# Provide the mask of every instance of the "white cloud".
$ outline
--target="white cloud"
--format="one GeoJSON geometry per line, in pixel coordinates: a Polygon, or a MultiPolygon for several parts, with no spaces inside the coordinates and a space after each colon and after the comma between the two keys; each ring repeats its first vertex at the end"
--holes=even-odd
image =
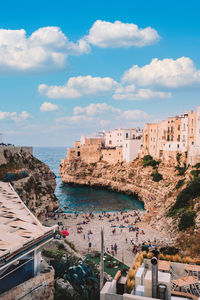
{"type": "Polygon", "coordinates": [[[177,88],[182,86],[191,85],[195,83],[200,83],[200,70],[197,70],[193,62],[190,58],[186,57],[182,57],[175,60],[171,59],[167,59],[159,60],[158,58],[154,58],[151,63],[142,67],[135,65],[124,73],[122,81],[125,82],[133,83],[140,86],[162,86],[170,88],[177,88]]]}
{"type": "Polygon", "coordinates": [[[49,102],[45,102],[41,105],[40,110],[40,111],[44,112],[55,111],[58,109],[58,106],[55,104],[49,102]]]}
{"type": "Polygon", "coordinates": [[[81,121],[88,121],[97,120],[98,118],[98,123],[101,119],[103,125],[103,123],[112,120],[110,119],[123,121],[124,119],[129,120],[144,120],[149,118],[150,117],[146,112],[139,110],[128,110],[124,111],[118,108],[116,108],[106,103],[91,103],[91,104],[85,107],[76,106],[74,109],[73,116],[62,117],[57,119],[58,122],[67,121],[77,122],[77,123],[81,121]]]}
{"type": "Polygon", "coordinates": [[[153,98],[167,98],[171,97],[171,93],[167,92],[153,91],[149,89],[138,89],[137,91],[135,85],[131,84],[133,85],[121,86],[119,86],[115,91],[114,96],[113,94],[113,99],[118,100],[139,100],[137,101],[143,100],[147,100],[153,98]]]}
{"type": "Polygon", "coordinates": [[[0,111],[0,120],[10,119],[16,122],[20,122],[25,121],[25,120],[30,118],[31,117],[29,113],[25,111],[23,111],[19,114],[18,114],[15,112],[4,112],[0,111]]]}
{"type": "Polygon", "coordinates": [[[39,93],[53,99],[64,98],[78,98],[84,96],[97,95],[101,95],[107,93],[109,93],[119,84],[111,78],[109,77],[103,77],[105,78],[97,77],[93,77],[89,75],[85,76],[71,77],[64,86],[48,86],[44,84],[40,84],[38,88],[39,93]]]}
{"type": "Polygon", "coordinates": [[[91,103],[91,104],[85,107],[82,107],[78,106],[74,107],[74,115],[79,115],[84,114],[88,116],[95,116],[104,114],[109,114],[114,113],[118,114],[122,111],[119,109],[115,108],[112,106],[105,103],[96,103],[98,104],[91,103]]]}
{"type": "Polygon", "coordinates": [[[79,55],[83,53],[87,53],[90,51],[90,47],[84,39],[79,40],[77,43],[70,42],[66,36],[62,32],[59,27],[43,27],[33,32],[31,36],[27,38],[25,29],[17,30],[12,30],[0,29],[0,72],[17,71],[28,72],[37,71],[44,71],[64,68],[66,64],[67,55],[79,55]]]}
{"type": "Polygon", "coordinates": [[[90,29],[89,34],[85,39],[91,44],[103,48],[111,47],[113,48],[126,47],[135,46],[140,47],[152,44],[159,40],[159,36],[156,30],[150,27],[147,27],[143,29],[139,29],[137,25],[132,23],[123,23],[119,21],[115,21],[114,23],[98,20],[97,20],[90,29]]]}
{"type": "Polygon", "coordinates": [[[131,121],[139,120],[137,121],[142,120],[146,120],[150,118],[150,117],[146,112],[139,110],[126,110],[128,111],[124,111],[122,115],[124,119],[125,118],[127,120],[133,120],[131,121]]]}

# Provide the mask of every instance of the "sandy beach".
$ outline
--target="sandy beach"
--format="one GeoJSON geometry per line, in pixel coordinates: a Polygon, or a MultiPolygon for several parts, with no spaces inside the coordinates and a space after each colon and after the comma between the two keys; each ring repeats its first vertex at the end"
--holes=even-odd
{"type": "Polygon", "coordinates": [[[133,248],[135,244],[139,246],[144,242],[151,242],[152,245],[164,245],[169,243],[168,237],[162,233],[154,229],[142,220],[144,212],[140,211],[129,211],[127,212],[112,212],[101,214],[92,214],[92,217],[87,214],[81,214],[77,215],[73,214],[64,214],[60,213],[53,217],[47,219],[45,223],[48,225],[61,224],[59,227],[60,231],[67,230],[70,234],[64,238],[73,243],[80,254],[84,255],[88,253],[89,243],[91,243],[91,248],[89,252],[100,251],[100,237],[101,227],[104,231],[104,240],[105,250],[112,252],[111,246],[117,244],[117,253],[114,252],[115,257],[122,261],[129,266],[131,266],[134,260],[133,248]]]}

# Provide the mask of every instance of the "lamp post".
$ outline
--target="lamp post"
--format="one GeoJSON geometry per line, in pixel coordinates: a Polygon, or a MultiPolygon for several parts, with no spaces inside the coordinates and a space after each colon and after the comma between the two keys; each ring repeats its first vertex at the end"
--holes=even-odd
{"type": "Polygon", "coordinates": [[[101,291],[103,287],[104,277],[104,259],[103,261],[104,257],[104,232],[102,227],[101,229],[101,250],[100,265],[100,291],[101,291]]]}

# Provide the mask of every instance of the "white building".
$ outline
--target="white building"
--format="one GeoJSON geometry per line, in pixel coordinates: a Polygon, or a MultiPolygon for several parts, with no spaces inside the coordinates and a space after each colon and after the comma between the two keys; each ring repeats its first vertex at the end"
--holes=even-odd
{"type": "Polygon", "coordinates": [[[130,162],[137,158],[138,154],[139,150],[140,151],[142,144],[142,136],[137,137],[139,138],[125,139],[123,141],[123,160],[127,161],[125,162],[130,162]]]}
{"type": "Polygon", "coordinates": [[[139,128],[131,128],[127,129],[119,128],[117,129],[105,132],[105,147],[123,147],[123,158],[126,162],[130,162],[136,158],[141,147],[142,143],[142,130],[139,128]]]}

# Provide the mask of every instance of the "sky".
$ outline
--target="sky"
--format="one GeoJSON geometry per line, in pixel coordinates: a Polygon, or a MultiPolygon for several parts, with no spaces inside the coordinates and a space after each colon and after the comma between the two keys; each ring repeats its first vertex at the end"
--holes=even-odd
{"type": "Polygon", "coordinates": [[[184,1],[131,0],[117,1],[110,0],[92,1],[59,1],[44,0],[24,1],[8,1],[1,2],[0,17],[0,131],[3,135],[3,141],[17,145],[32,146],[72,146],[75,140],[79,140],[81,135],[92,136],[96,131],[108,130],[117,128],[144,127],[146,122],[154,122],[195,109],[200,103],[200,20],[199,16],[200,4],[198,0],[184,1]]]}

